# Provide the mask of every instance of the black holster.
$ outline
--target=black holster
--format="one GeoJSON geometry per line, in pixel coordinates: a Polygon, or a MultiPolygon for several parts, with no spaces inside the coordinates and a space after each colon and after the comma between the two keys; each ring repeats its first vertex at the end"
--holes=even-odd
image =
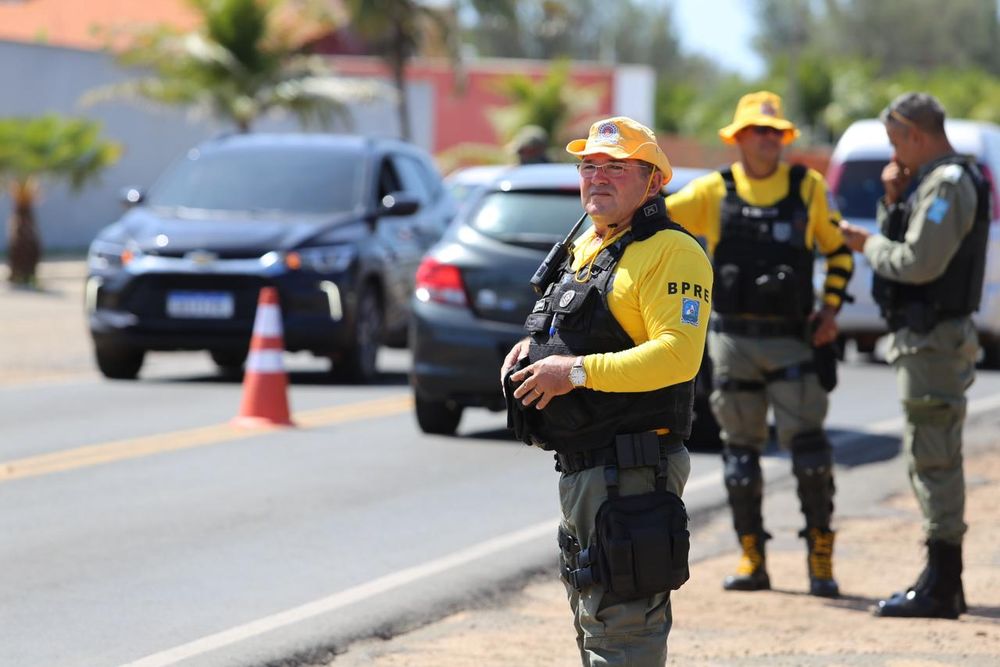
{"type": "MultiPolygon", "coordinates": [[[[833,342],[820,346],[813,345],[813,369],[816,374],[820,385],[825,391],[830,392],[838,385],[837,366],[840,355],[839,343],[835,340],[833,342]]],[[[818,321],[813,319],[807,331],[808,341],[810,341],[818,326],[818,321]]]]}
{"type": "Polygon", "coordinates": [[[822,346],[813,346],[813,366],[820,385],[825,391],[830,392],[837,386],[838,381],[837,368],[839,353],[837,343],[833,342],[822,346]]]}

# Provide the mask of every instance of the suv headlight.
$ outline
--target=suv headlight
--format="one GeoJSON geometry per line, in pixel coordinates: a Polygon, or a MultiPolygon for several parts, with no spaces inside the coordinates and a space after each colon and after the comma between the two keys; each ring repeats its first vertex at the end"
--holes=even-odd
{"type": "Polygon", "coordinates": [[[318,273],[337,273],[346,270],[357,255],[356,247],[348,245],[339,245],[337,246],[311,247],[289,252],[285,255],[285,264],[291,269],[295,270],[302,269],[314,271],[318,273]]]}
{"type": "Polygon", "coordinates": [[[88,251],[87,262],[89,271],[107,271],[120,269],[134,257],[135,250],[118,243],[96,240],[91,245],[88,251]]]}

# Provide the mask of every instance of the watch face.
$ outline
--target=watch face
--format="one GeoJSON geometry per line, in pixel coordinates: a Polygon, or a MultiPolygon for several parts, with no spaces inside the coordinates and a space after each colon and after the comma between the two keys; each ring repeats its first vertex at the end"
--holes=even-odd
{"type": "Polygon", "coordinates": [[[570,371],[570,381],[575,386],[581,386],[585,384],[586,380],[586,374],[584,368],[580,366],[573,366],[570,371]]]}

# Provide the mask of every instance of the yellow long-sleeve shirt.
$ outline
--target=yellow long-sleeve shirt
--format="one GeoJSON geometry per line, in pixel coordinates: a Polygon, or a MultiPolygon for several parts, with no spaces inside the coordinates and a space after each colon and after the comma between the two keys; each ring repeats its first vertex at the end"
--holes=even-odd
{"type": "MultiPolygon", "coordinates": [[[[845,245],[838,224],[841,215],[829,202],[823,176],[809,168],[802,182],[801,196],[807,207],[808,219],[805,240],[808,248],[816,247],[826,258],[826,272],[823,303],[839,309],[843,303],[846,287],[853,272],[853,256],[845,245]]],[[[665,198],[670,217],[696,236],[704,238],[708,250],[711,255],[720,238],[721,219],[721,204],[726,195],[725,183],[720,172],[714,172],[693,181],[678,192],[665,198]]],[[[778,202],[788,194],[790,164],[780,163],[776,172],[764,179],[750,179],[740,162],[732,164],[733,177],[738,196],[751,205],[767,206],[778,202]]]]}
{"type": "MultiPolygon", "coordinates": [[[[701,363],[710,311],[713,274],[710,262],[697,241],[682,232],[665,229],[647,239],[628,245],[617,266],[607,300],[611,313],[635,343],[635,347],[618,352],[587,355],[584,360],[588,388],[607,392],[630,392],[649,391],[690,380],[696,375],[701,363]]],[[[590,228],[573,246],[573,269],[578,270],[587,265],[619,235],[601,241],[590,228]]]]}

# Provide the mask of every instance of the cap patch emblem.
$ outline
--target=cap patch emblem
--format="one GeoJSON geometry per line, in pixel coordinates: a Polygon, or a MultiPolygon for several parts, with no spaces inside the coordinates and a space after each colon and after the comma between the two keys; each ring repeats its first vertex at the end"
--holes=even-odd
{"type": "Polygon", "coordinates": [[[688,324],[696,326],[699,324],[699,316],[700,304],[697,299],[686,298],[682,298],[682,306],[681,319],[682,323],[688,324]]]}
{"type": "Polygon", "coordinates": [[[596,134],[595,143],[610,144],[618,144],[620,141],[620,133],[617,125],[611,122],[605,122],[599,126],[596,134]]]}
{"type": "Polygon", "coordinates": [[[769,102],[763,102],[760,108],[760,113],[763,115],[775,117],[778,114],[774,106],[769,102]]]}

